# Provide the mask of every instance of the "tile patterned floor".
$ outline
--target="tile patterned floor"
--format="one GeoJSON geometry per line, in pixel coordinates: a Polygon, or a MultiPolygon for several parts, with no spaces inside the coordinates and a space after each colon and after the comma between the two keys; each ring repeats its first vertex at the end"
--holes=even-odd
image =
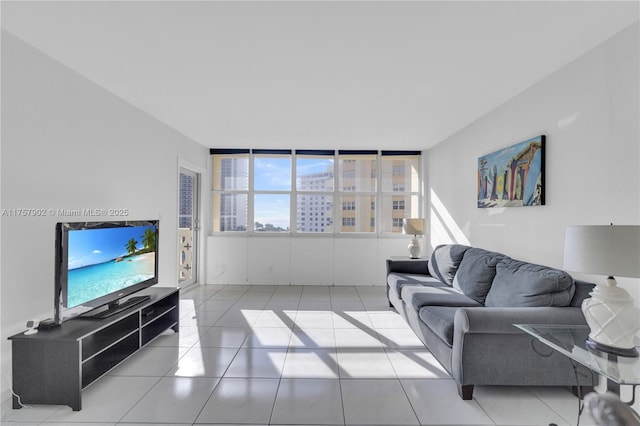
{"type": "MultiPolygon", "coordinates": [[[[3,401],[1,423],[27,425],[207,425],[499,425],[571,425],[577,422],[577,401],[568,390],[555,388],[477,387],[472,401],[463,401],[458,397],[454,382],[398,315],[387,308],[384,289],[379,287],[263,286],[220,286],[206,285],[181,293],[181,332],[161,336],[83,392],[83,410],[76,412],[65,406],[36,406],[19,410],[10,409],[10,401],[3,401]]],[[[591,425],[587,415],[582,415],[580,425],[591,425]]]]}

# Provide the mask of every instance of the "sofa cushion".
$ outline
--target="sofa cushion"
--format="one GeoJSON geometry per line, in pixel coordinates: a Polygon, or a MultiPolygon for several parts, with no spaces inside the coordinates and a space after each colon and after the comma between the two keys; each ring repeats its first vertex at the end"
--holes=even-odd
{"type": "Polygon", "coordinates": [[[429,273],[443,282],[449,285],[452,285],[453,279],[465,253],[470,247],[461,245],[440,245],[435,248],[432,254],[428,264],[429,273]]]}
{"type": "Polygon", "coordinates": [[[438,287],[403,287],[401,293],[401,297],[404,303],[412,307],[416,311],[425,306],[439,306],[470,307],[480,307],[482,305],[466,296],[456,289],[442,285],[438,287]]]}
{"type": "Polygon", "coordinates": [[[543,266],[510,259],[501,259],[496,266],[496,275],[485,301],[485,306],[494,307],[527,307],[550,306],[569,306],[575,290],[574,280],[569,274],[563,271],[543,266]]]}
{"type": "Polygon", "coordinates": [[[427,286],[444,286],[444,284],[437,279],[427,275],[397,273],[396,273],[390,273],[387,277],[387,283],[390,291],[394,293],[400,299],[402,288],[406,286],[416,286],[420,287],[427,286]]]}
{"type": "Polygon", "coordinates": [[[422,286],[426,285],[433,286],[443,286],[444,284],[437,279],[433,277],[428,275],[414,274],[394,273],[390,273],[387,277],[387,279],[389,286],[400,289],[403,285],[418,285],[422,286]]]}
{"type": "Polygon", "coordinates": [[[446,344],[451,348],[453,344],[454,326],[454,320],[455,314],[458,309],[457,307],[443,306],[425,306],[419,310],[418,316],[426,326],[430,329],[446,344]]]}
{"type": "Polygon", "coordinates": [[[496,264],[503,259],[508,259],[508,257],[502,254],[472,247],[466,251],[453,280],[453,287],[458,289],[467,296],[478,302],[483,304],[490,289],[496,273],[496,264]]]}

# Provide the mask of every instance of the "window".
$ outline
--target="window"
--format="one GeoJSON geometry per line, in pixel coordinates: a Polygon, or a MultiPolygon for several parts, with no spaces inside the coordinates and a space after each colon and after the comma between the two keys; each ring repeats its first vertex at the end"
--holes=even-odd
{"type": "Polygon", "coordinates": [[[355,218],[351,217],[343,217],[342,220],[342,226],[345,227],[355,227],[355,218]]]}
{"type": "Polygon", "coordinates": [[[370,192],[375,192],[377,184],[376,164],[377,152],[374,151],[370,152],[364,151],[361,153],[352,154],[347,151],[341,151],[338,156],[339,160],[339,177],[340,187],[342,191],[370,192]]]}
{"type": "Polygon", "coordinates": [[[290,214],[292,160],[290,151],[268,150],[254,150],[253,161],[253,183],[254,197],[253,201],[254,225],[254,230],[258,232],[289,232],[291,224],[290,214]]]}
{"type": "Polygon", "coordinates": [[[368,151],[296,150],[236,150],[212,149],[212,228],[214,232],[282,233],[359,233],[372,234],[401,232],[403,217],[421,217],[420,153],[403,151],[368,151]]]}
{"type": "Polygon", "coordinates": [[[355,210],[355,202],[353,201],[347,201],[349,202],[344,202],[343,205],[342,209],[345,210],[355,210]]]}
{"type": "Polygon", "coordinates": [[[383,151],[381,159],[382,171],[381,183],[382,191],[382,232],[389,232],[398,233],[402,232],[402,218],[421,217],[420,200],[420,155],[413,153],[409,155],[403,152],[383,151]]]}
{"type": "Polygon", "coordinates": [[[334,151],[297,151],[295,160],[296,168],[296,189],[297,193],[296,214],[296,231],[300,233],[333,233],[332,213],[334,200],[333,194],[335,177],[334,166],[334,151]],[[310,216],[314,217],[313,223],[310,216]]]}
{"type": "Polygon", "coordinates": [[[249,150],[218,150],[217,154],[212,156],[213,180],[212,184],[213,194],[212,198],[213,232],[247,231],[249,180],[249,150]]]}
{"type": "Polygon", "coordinates": [[[290,195],[286,194],[270,194],[256,193],[254,196],[254,230],[260,232],[290,232],[290,195]]]}
{"type": "Polygon", "coordinates": [[[339,179],[339,192],[340,202],[343,207],[341,211],[342,225],[340,232],[345,233],[355,232],[362,233],[372,233],[376,232],[375,223],[370,219],[375,219],[376,211],[369,208],[375,201],[377,193],[377,163],[378,153],[374,151],[361,151],[357,152],[347,151],[340,151],[338,155],[339,179]]]}

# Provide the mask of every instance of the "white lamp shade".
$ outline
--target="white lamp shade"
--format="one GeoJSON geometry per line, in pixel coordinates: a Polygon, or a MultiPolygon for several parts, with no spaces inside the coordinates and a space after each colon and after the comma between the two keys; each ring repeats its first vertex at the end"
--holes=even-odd
{"type": "Polygon", "coordinates": [[[567,226],[565,233],[565,239],[563,269],[574,272],[621,277],[640,278],[640,226],[632,225],[607,225],[599,226],[567,226]]]}
{"type": "Polygon", "coordinates": [[[403,219],[403,234],[412,235],[424,235],[425,224],[425,220],[420,218],[413,218],[409,219],[403,219]]]}

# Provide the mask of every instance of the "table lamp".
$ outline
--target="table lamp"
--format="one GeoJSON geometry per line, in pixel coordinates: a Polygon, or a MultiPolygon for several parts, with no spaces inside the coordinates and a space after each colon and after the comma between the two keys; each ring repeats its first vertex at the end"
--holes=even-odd
{"type": "Polygon", "coordinates": [[[634,278],[640,278],[640,226],[601,225],[599,226],[567,226],[565,235],[563,268],[569,271],[587,274],[606,275],[606,282],[597,282],[590,298],[585,299],[581,307],[590,329],[586,347],[621,356],[638,357],[638,351],[635,347],[634,337],[640,328],[640,310],[633,305],[633,300],[627,291],[617,286],[614,276],[634,278]]]}
{"type": "Polygon", "coordinates": [[[425,220],[421,218],[404,218],[403,221],[403,228],[402,230],[403,234],[412,235],[414,236],[410,243],[408,247],[410,258],[415,259],[419,258],[421,251],[421,247],[417,235],[424,235],[425,224],[425,220]]]}

